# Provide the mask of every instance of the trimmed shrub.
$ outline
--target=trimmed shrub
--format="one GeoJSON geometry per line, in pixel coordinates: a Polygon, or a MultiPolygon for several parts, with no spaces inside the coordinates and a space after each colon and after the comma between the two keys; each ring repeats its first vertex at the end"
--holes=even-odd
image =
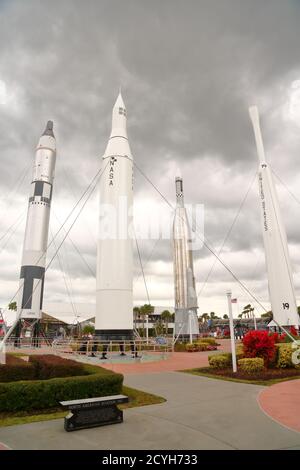
{"type": "Polygon", "coordinates": [[[196,343],[198,348],[198,351],[208,351],[217,350],[217,344],[212,344],[200,341],[199,343],[196,343]]]}
{"type": "Polygon", "coordinates": [[[252,374],[263,371],[264,367],[264,359],[262,358],[257,357],[255,358],[249,358],[239,359],[238,361],[238,365],[240,369],[244,372],[248,374],[252,374]]]}
{"type": "Polygon", "coordinates": [[[209,364],[211,368],[218,369],[224,369],[229,367],[232,363],[231,354],[216,354],[208,357],[209,364]]]}
{"type": "Polygon", "coordinates": [[[209,344],[205,342],[198,342],[194,343],[187,343],[185,347],[187,352],[191,352],[208,351],[216,350],[217,348],[217,346],[215,345],[209,344]]]}
{"type": "Polygon", "coordinates": [[[214,338],[208,337],[204,337],[202,338],[198,341],[196,342],[199,343],[207,343],[209,344],[218,346],[219,345],[214,338]]]}
{"type": "Polygon", "coordinates": [[[244,349],[242,344],[238,344],[236,347],[236,356],[237,360],[240,359],[244,358],[244,349]]]}
{"type": "Polygon", "coordinates": [[[184,343],[180,343],[176,342],[174,347],[174,351],[177,352],[186,352],[186,344],[184,343]]]}
{"type": "Polygon", "coordinates": [[[57,407],[62,400],[69,400],[117,394],[121,393],[123,380],[123,376],[106,370],[99,367],[83,365],[87,375],[83,376],[56,378],[46,380],[23,381],[0,384],[0,411],[10,411],[42,409],[57,407]]]}
{"type": "Polygon", "coordinates": [[[195,343],[187,343],[185,346],[185,350],[188,352],[195,352],[199,351],[199,344],[195,343]]]}
{"type": "Polygon", "coordinates": [[[210,342],[206,342],[201,340],[193,343],[176,343],[174,349],[175,352],[193,352],[206,351],[210,351],[217,350],[217,344],[210,344],[210,342]]]}
{"type": "Polygon", "coordinates": [[[280,368],[292,368],[296,366],[292,363],[292,355],[294,351],[292,348],[292,343],[287,343],[289,344],[283,344],[277,345],[278,347],[277,360],[277,367],[280,368]]]}
{"type": "Polygon", "coordinates": [[[35,377],[35,369],[32,364],[20,358],[10,354],[6,354],[6,364],[0,364],[0,382],[9,382],[23,380],[33,380],[35,377]]]}
{"type": "MultiPolygon", "coordinates": [[[[232,367],[232,353],[228,352],[228,353],[223,352],[225,353],[221,353],[220,355],[226,357],[228,361],[228,366],[232,367]]],[[[242,359],[244,357],[243,353],[242,348],[237,347],[236,350],[236,360],[242,359]]],[[[209,356],[212,357],[216,357],[214,356],[209,356]]]]}
{"type": "Polygon", "coordinates": [[[244,354],[245,358],[262,358],[267,367],[274,358],[276,351],[274,339],[273,337],[268,335],[268,332],[264,331],[255,330],[247,332],[243,339],[243,344],[244,354]]]}
{"type": "Polygon", "coordinates": [[[87,373],[84,368],[84,364],[72,360],[63,358],[59,356],[53,355],[31,355],[29,359],[30,363],[34,366],[35,372],[35,379],[44,380],[54,378],[86,375],[87,373]]]}

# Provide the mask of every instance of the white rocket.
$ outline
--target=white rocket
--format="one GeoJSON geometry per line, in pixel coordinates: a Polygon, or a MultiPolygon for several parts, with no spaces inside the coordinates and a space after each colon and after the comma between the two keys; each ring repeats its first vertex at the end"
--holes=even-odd
{"type": "Polygon", "coordinates": [[[173,249],[174,271],[175,299],[175,335],[189,336],[199,334],[199,328],[197,314],[197,297],[195,287],[195,283],[193,263],[193,258],[191,246],[191,234],[188,220],[186,210],[184,206],[183,187],[183,179],[177,176],[175,180],[176,198],[176,207],[173,225],[173,249]]]}
{"type": "Polygon", "coordinates": [[[39,141],[36,150],[28,209],[20,277],[20,287],[18,304],[18,313],[21,318],[37,320],[41,318],[43,298],[45,268],[49,226],[50,210],[52,195],[56,156],[56,141],[53,132],[53,121],[48,121],[46,128],[39,141]]]}
{"type": "Polygon", "coordinates": [[[270,167],[266,161],[263,142],[260,127],[258,108],[254,106],[249,108],[250,117],[253,125],[257,149],[259,165],[258,174],[259,192],[261,212],[263,236],[268,277],[269,293],[274,320],[281,326],[293,325],[298,327],[299,321],[293,282],[293,278],[288,247],[286,234],[281,215],[277,194],[270,167]]]}
{"type": "Polygon", "coordinates": [[[102,172],[100,182],[100,206],[99,229],[97,248],[97,272],[95,333],[100,339],[109,340],[131,339],[133,335],[133,254],[132,238],[129,232],[132,227],[133,181],[133,161],[127,135],[126,122],[126,109],[120,92],[113,109],[112,116],[112,131],[102,161],[102,172]]]}

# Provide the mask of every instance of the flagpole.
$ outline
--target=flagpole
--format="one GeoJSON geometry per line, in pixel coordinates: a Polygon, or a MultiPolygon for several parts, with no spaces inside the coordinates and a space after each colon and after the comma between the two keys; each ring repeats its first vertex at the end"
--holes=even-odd
{"type": "Polygon", "coordinates": [[[257,324],[255,314],[255,310],[253,307],[252,316],[253,314],[254,326],[255,330],[257,330],[257,324]]]}
{"type": "Polygon", "coordinates": [[[235,346],[234,327],[233,323],[232,304],[231,300],[232,295],[232,291],[228,291],[226,295],[227,295],[228,303],[229,320],[230,328],[231,349],[232,357],[232,362],[233,372],[236,373],[237,371],[236,353],[235,346]]]}

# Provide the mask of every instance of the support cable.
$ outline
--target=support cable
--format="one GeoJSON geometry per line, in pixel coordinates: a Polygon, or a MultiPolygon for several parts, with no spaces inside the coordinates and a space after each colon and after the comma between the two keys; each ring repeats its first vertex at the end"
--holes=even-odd
{"type": "MultiPolygon", "coordinates": [[[[254,176],[250,183],[246,192],[240,204],[236,214],[226,235],[218,252],[218,256],[220,256],[224,247],[230,236],[238,218],[245,203],[252,187],[257,176],[257,172],[255,172],[254,176]]],[[[201,295],[214,269],[215,265],[217,261],[217,258],[214,258],[214,260],[208,273],[199,292],[198,291],[197,297],[201,295]]]]}
{"type": "Polygon", "coordinates": [[[0,241],[7,235],[9,234],[9,236],[8,237],[1,247],[0,253],[2,252],[7,245],[12,236],[15,234],[18,228],[23,220],[25,214],[23,211],[23,213],[19,215],[19,216],[16,220],[7,230],[2,236],[0,239],[0,241]],[[10,235],[9,233],[11,231],[10,235]]]}
{"type": "MultiPolygon", "coordinates": [[[[67,237],[68,239],[71,243],[73,247],[78,254],[89,271],[92,277],[96,277],[96,275],[95,273],[80,251],[78,247],[70,236],[69,234],[67,237]]],[[[54,212],[54,215],[59,224],[61,224],[61,223],[56,214],[54,212]]],[[[66,233],[66,231],[67,230],[63,229],[64,233],[66,233]]]]}
{"type": "Polygon", "coordinates": [[[136,245],[137,250],[142,273],[145,289],[147,297],[148,303],[149,304],[150,304],[150,300],[149,293],[145,276],[143,265],[140,252],[139,247],[136,236],[135,231],[134,233],[136,245]]]}
{"type": "MultiPolygon", "coordinates": [[[[237,276],[231,269],[209,245],[195,228],[195,232],[206,248],[220,263],[231,275],[236,282],[249,294],[251,298],[257,302],[260,307],[267,313],[266,309],[263,305],[257,298],[248,288],[237,276]]],[[[138,166],[135,161],[133,164],[155,190],[162,198],[172,210],[175,210],[173,206],[169,201],[154,184],[149,178],[138,166]]],[[[280,328],[284,330],[287,335],[294,341],[295,341],[292,335],[286,330],[281,325],[277,324],[280,328]]],[[[277,322],[274,320],[275,324],[277,322]]]]}
{"type": "MultiPolygon", "coordinates": [[[[65,240],[70,232],[82,211],[88,201],[94,190],[97,184],[105,170],[109,162],[109,160],[104,167],[105,168],[100,168],[87,187],[67,217],[62,225],[53,237],[52,241],[48,244],[47,249],[50,247],[54,240],[63,228],[69,218],[80,203],[86,194],[90,191],[87,198],[83,203],[77,215],[67,231],[61,242],[57,248],[54,254],[47,265],[43,276],[37,283],[30,297],[31,299],[38,285],[44,278],[47,270],[48,270],[65,240]]],[[[21,317],[22,311],[23,309],[21,308],[13,324],[5,335],[0,345],[0,352],[5,344],[5,342],[12,332],[21,317]]],[[[20,290],[21,286],[19,288],[9,303],[11,303],[14,299],[20,290]]],[[[41,255],[36,264],[39,262],[42,257],[41,255]]]]}
{"type": "MultiPolygon", "coordinates": [[[[63,278],[66,289],[67,295],[68,295],[71,306],[74,316],[75,318],[76,316],[75,308],[69,287],[67,283],[65,270],[63,264],[60,254],[57,251],[57,256],[59,265],[63,278]]],[[[57,250],[57,246],[55,240],[53,241],[54,247],[54,249],[57,250]]],[[[53,239],[53,235],[51,230],[52,237],[53,239]]]]}
{"type": "MultiPolygon", "coordinates": [[[[31,166],[31,162],[30,164],[28,164],[22,169],[17,178],[15,182],[15,187],[8,192],[4,198],[0,198],[5,202],[6,203],[10,197],[15,195],[22,185],[27,174],[28,173],[31,166]]],[[[6,209],[5,213],[5,215],[7,211],[6,209]]]]}

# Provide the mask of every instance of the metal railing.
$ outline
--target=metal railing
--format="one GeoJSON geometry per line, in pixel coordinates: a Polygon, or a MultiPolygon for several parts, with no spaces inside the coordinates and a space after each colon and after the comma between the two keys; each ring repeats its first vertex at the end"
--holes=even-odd
{"type": "Polygon", "coordinates": [[[54,339],[52,343],[52,349],[59,353],[100,356],[104,354],[119,354],[123,355],[130,354],[134,357],[140,356],[143,353],[161,353],[163,354],[173,352],[173,345],[172,340],[167,340],[165,344],[160,344],[150,339],[148,341],[145,339],[123,340],[113,340],[107,341],[90,338],[92,339],[81,338],[75,339],[69,338],[71,339],[54,339]]]}
{"type": "Polygon", "coordinates": [[[26,348],[47,347],[52,347],[53,338],[49,337],[42,336],[38,337],[22,337],[10,336],[5,342],[6,349],[7,348],[26,348]]]}

